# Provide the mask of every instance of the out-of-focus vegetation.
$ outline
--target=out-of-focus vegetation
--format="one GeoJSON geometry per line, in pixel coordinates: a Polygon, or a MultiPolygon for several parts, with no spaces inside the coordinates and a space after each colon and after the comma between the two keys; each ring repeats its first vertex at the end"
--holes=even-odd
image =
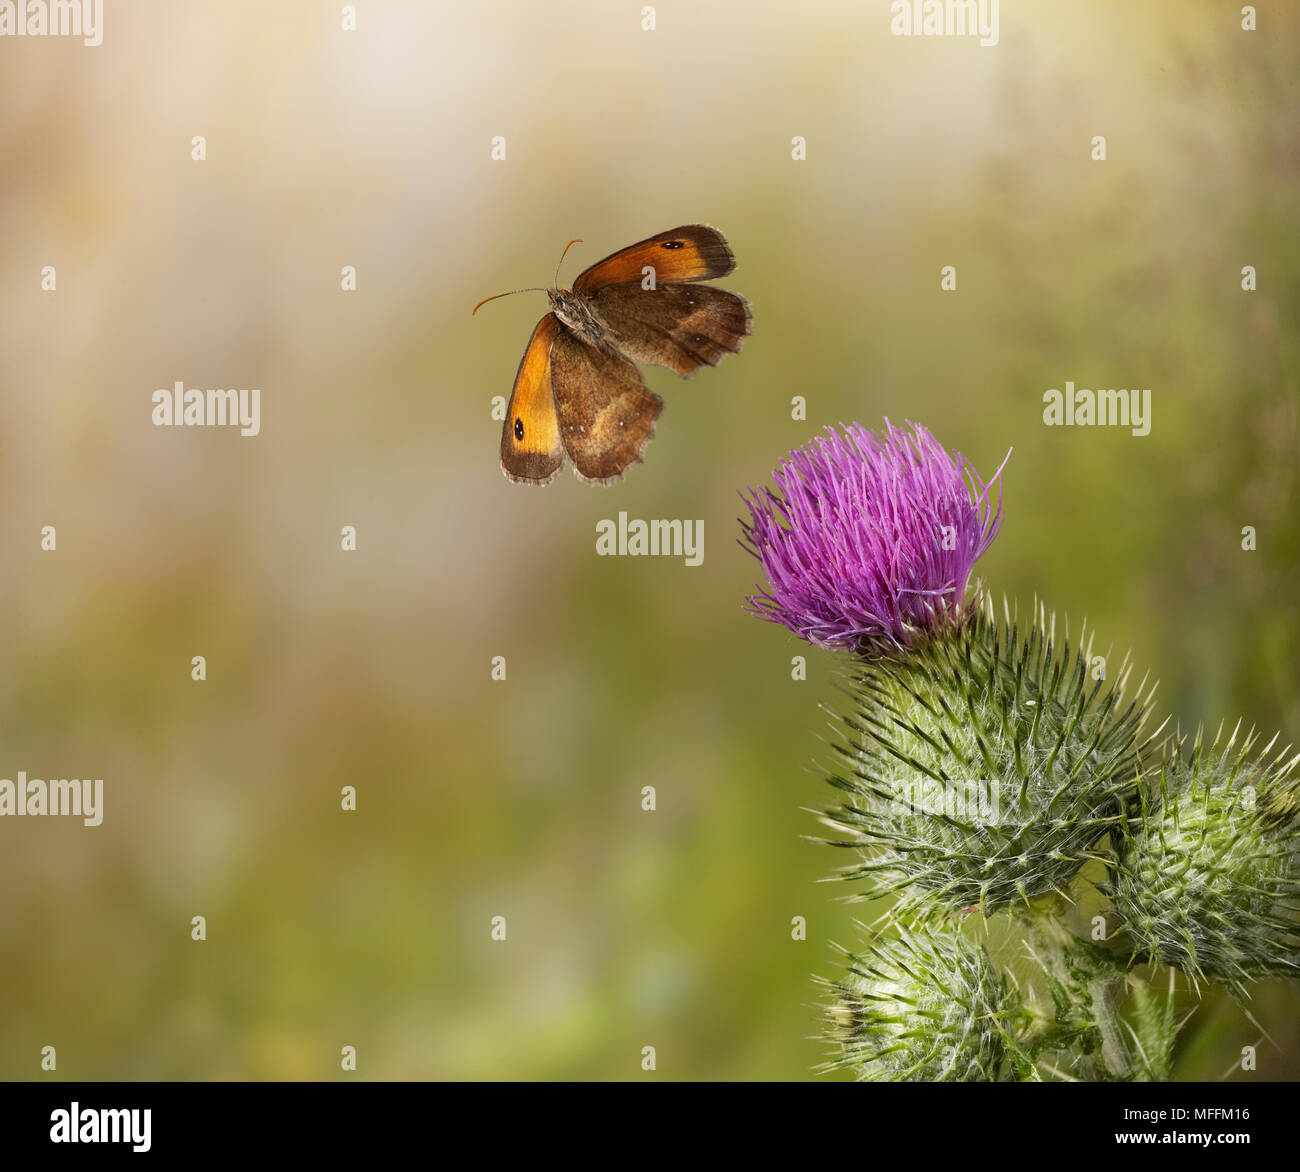
{"type": "MultiPolygon", "coordinates": [[[[790,679],[803,644],[741,612],[757,568],[736,545],[737,489],[764,480],[777,457],[829,422],[917,419],[989,474],[1010,446],[1003,532],[978,571],[993,590],[1082,617],[1161,680],[1160,702],[1182,724],[1243,720],[1300,740],[1297,453],[1300,364],[1300,12],[1274,5],[1259,33],[1241,32],[1236,9],[1178,4],[1002,5],[1000,44],[890,36],[887,4],[659,4],[657,30],[642,32],[639,5],[378,3],[346,34],[330,5],[140,1],[108,8],[102,47],[35,39],[5,44],[0,306],[6,339],[0,410],[0,545],[7,561],[0,630],[0,774],[105,778],[105,824],[92,830],[58,818],[0,821],[0,1076],[41,1078],[40,1047],[58,1047],[58,1078],[333,1078],[348,1044],[363,1078],[805,1078],[821,1056],[812,972],[835,972],[829,940],[855,943],[845,889],[815,883],[846,859],[799,836],[817,832],[820,701],[834,701],[834,657],[810,653],[806,683],[790,679]],[[468,313],[488,293],[548,281],[563,242],[581,235],[561,278],[649,233],[694,220],[717,224],[730,238],[756,322],[743,352],[688,382],[646,371],[667,404],[644,463],[607,491],[563,478],[541,491],[504,481],[490,399],[506,393],[544,298],[530,293],[468,313]],[[152,427],[150,394],[180,378],[189,386],[262,388],[262,435],[152,427]],[[1043,427],[1042,393],[1065,384],[1152,388],[1152,433],[1043,427]],[[704,519],[705,563],[595,556],[595,522],[618,516],[704,519]],[[358,551],[340,551],[341,526],[357,526],[358,551]],[[956,266],[958,291],[940,292],[941,266],[956,266]],[[57,526],[58,552],[40,551],[43,525],[57,526]],[[340,291],[342,266],[357,266],[357,292],[340,291]]],[[[1239,1007],[1208,1000],[1183,1034],[1177,1077],[1219,1078],[1260,1033],[1239,1007]]],[[[1300,1076],[1296,985],[1258,985],[1249,1011],[1268,1032],[1255,1078],[1300,1076]]]]}

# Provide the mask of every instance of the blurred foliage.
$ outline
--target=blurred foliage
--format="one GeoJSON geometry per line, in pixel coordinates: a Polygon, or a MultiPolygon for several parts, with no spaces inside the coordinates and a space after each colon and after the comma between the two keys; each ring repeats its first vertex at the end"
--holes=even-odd
{"type": "MultiPolygon", "coordinates": [[[[0,638],[0,776],[103,776],[107,814],[97,830],[55,819],[0,822],[1,1077],[40,1078],[40,1046],[58,1047],[58,1078],[333,1078],[350,1043],[363,1078],[800,1079],[821,1059],[812,972],[835,975],[830,941],[854,942],[845,889],[816,885],[841,860],[799,837],[817,832],[819,703],[834,697],[834,658],[810,654],[808,682],[790,679],[801,644],[741,612],[756,567],[736,546],[737,493],[827,422],[915,418],[989,474],[1010,446],[1004,531],[978,571],[993,590],[1083,617],[1162,680],[1158,700],[1182,725],[1238,719],[1300,738],[1297,458],[1300,10],[1274,5],[1244,34],[1235,9],[1179,4],[1002,5],[1001,43],[890,37],[886,4],[658,4],[658,30],[641,32],[638,5],[375,2],[346,35],[330,5],[142,1],[107,8],[104,46],[34,40],[6,45],[0,308],[8,340],[0,422],[0,544],[7,556],[0,638]],[[505,394],[543,299],[532,293],[468,313],[481,296],[549,279],[563,242],[582,235],[561,278],[642,235],[698,219],[727,232],[756,324],[743,353],[683,384],[663,369],[646,373],[667,404],[644,464],[608,491],[562,480],[536,492],[501,477],[490,397],[505,394]],[[261,436],[152,428],[149,395],[174,382],[262,388],[261,436]],[[1065,382],[1152,388],[1152,434],[1043,427],[1041,393],[1065,382]],[[618,514],[705,520],[705,565],[594,556],[595,522],[618,514]],[[358,552],[339,552],[341,525],[358,526],[358,552]],[[358,266],[358,292],[339,292],[342,265],[358,266]],[[58,267],[58,294],[38,291],[45,264],[58,267]],[[943,264],[957,266],[958,293],[939,292],[943,264]],[[58,553],[38,549],[44,524],[58,526],[58,553]],[[358,812],[339,812],[342,786],[358,787],[358,812]],[[1241,292],[1242,265],[1258,266],[1259,291],[1241,292]],[[1092,135],[1108,136],[1108,161],[1089,159],[1092,135]],[[489,680],[491,656],[507,656],[507,682],[489,680]],[[207,682],[189,680],[193,655],[208,656],[207,682]],[[508,941],[490,940],[491,916],[508,917],[508,941]],[[193,915],[208,917],[208,941],[190,941],[193,915]],[[194,134],[208,137],[208,162],[190,160],[194,134]],[[789,159],[794,134],[808,138],[807,162],[789,159]]],[[[1235,1005],[1207,1001],[1184,1032],[1176,1077],[1219,1078],[1260,1031],[1235,1005]]],[[[1256,1078],[1300,1076],[1297,989],[1260,984],[1249,1009],[1268,1034],[1256,1078]]]]}

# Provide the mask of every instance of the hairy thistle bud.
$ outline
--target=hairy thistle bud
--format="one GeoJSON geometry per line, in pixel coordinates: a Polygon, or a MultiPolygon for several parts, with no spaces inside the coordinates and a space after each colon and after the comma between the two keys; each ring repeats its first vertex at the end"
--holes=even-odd
{"type": "Polygon", "coordinates": [[[1109,891],[1119,923],[1138,954],[1198,976],[1225,982],[1243,992],[1246,979],[1300,974],[1300,782],[1294,770],[1300,757],[1270,756],[1275,741],[1253,755],[1254,737],[1248,734],[1238,749],[1236,730],[1224,744],[1219,736],[1207,747],[1199,736],[1185,755],[1182,744],[1162,763],[1157,794],[1144,802],[1143,817],[1120,844],[1118,863],[1109,891]]]}
{"type": "Polygon", "coordinates": [[[825,1037],[835,1048],[825,1068],[850,1067],[861,1081],[996,1081],[1010,1077],[1018,1057],[1013,1035],[1023,1016],[1018,997],[982,947],[974,947],[955,934],[932,935],[923,930],[901,928],[897,938],[876,938],[861,955],[848,955],[848,977],[828,984],[833,994],[826,1010],[828,1026],[825,1037]]]}
{"type": "Polygon", "coordinates": [[[825,812],[831,825],[851,835],[837,844],[863,849],[865,860],[844,873],[847,878],[874,877],[873,895],[897,892],[904,905],[936,913],[980,905],[987,913],[1052,892],[1063,893],[1084,862],[1098,854],[1099,840],[1123,823],[1138,791],[1142,729],[1149,692],[1125,702],[1126,663],[1112,685],[1094,676],[1090,642],[1084,631],[1082,650],[1055,647],[1055,622],[1042,613],[1022,640],[1010,613],[999,624],[987,604],[965,627],[896,655],[863,659],[850,689],[855,704],[836,749],[849,768],[829,779],[848,796],[843,806],[825,812]]]}

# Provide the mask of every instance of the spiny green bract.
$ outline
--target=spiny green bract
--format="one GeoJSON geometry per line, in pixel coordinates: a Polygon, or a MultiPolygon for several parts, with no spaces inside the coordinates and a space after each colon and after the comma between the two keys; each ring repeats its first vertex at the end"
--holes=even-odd
{"type": "Polygon", "coordinates": [[[1136,954],[1202,977],[1224,981],[1242,991],[1247,978],[1300,975],[1300,782],[1294,770],[1300,757],[1270,756],[1274,741],[1255,756],[1253,733],[1236,749],[1236,731],[1223,743],[1220,734],[1206,747],[1199,733],[1189,753],[1181,741],[1161,766],[1158,791],[1144,802],[1143,817],[1119,843],[1118,862],[1109,890],[1121,930],[1132,940],[1136,954]]]}
{"type": "Polygon", "coordinates": [[[825,1036],[835,1050],[823,1069],[851,1068],[860,1081],[997,1081],[1014,1077],[1017,1051],[1012,1035],[1023,1015],[1017,995],[983,949],[971,946],[955,933],[931,935],[920,929],[901,928],[898,938],[873,940],[864,954],[848,956],[848,977],[828,984],[833,996],[826,1010],[828,1026],[825,1036]]]}
{"type": "Polygon", "coordinates": [[[1054,646],[1055,621],[1039,609],[1037,622],[1022,641],[1011,613],[999,624],[987,602],[964,627],[905,653],[866,659],[853,679],[854,712],[843,719],[847,737],[835,747],[850,769],[829,779],[849,796],[843,806],[825,812],[830,825],[853,836],[839,845],[862,849],[865,861],[841,872],[848,879],[873,878],[872,896],[893,892],[901,896],[901,909],[930,915],[979,905],[986,913],[1050,892],[1064,892],[1084,861],[1096,855],[1099,840],[1130,816],[1142,771],[1140,734],[1150,697],[1144,684],[1126,704],[1127,659],[1109,685],[1084,630],[1079,651],[1054,646]]]}

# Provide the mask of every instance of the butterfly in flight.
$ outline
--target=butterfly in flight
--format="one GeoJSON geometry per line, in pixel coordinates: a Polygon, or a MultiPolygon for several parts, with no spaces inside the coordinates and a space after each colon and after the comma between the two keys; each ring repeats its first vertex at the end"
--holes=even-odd
{"type": "Polygon", "coordinates": [[[500,457],[505,476],[516,482],[545,485],[557,475],[567,454],[580,479],[609,485],[641,458],[664,402],[644,385],[637,363],[662,365],[684,378],[738,350],[751,330],[752,317],[747,300],[738,294],[700,283],[732,273],[736,263],[723,235],[712,227],[695,223],[664,232],[616,252],[581,272],[571,289],[515,290],[547,292],[551,309],[536,326],[518,368],[503,428],[500,457]]]}

